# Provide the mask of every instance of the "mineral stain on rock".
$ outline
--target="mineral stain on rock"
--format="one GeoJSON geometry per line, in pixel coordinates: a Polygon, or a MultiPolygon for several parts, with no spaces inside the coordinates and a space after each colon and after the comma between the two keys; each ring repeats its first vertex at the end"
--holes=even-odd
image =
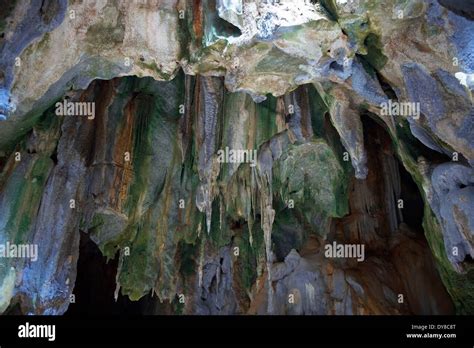
{"type": "Polygon", "coordinates": [[[378,1],[262,1],[121,1],[112,2],[10,1],[0,15],[0,245],[37,245],[38,259],[0,257],[0,312],[7,314],[229,314],[474,314],[474,169],[472,77],[473,53],[469,39],[474,37],[472,9],[455,1],[378,1]],[[94,117],[59,116],[54,105],[67,103],[94,103],[94,117]],[[392,115],[382,111],[386,104],[415,103],[421,112],[417,115],[392,115]],[[253,162],[222,159],[218,154],[226,149],[257,154],[253,162]],[[324,253],[327,245],[355,246],[363,255],[324,253]]]}

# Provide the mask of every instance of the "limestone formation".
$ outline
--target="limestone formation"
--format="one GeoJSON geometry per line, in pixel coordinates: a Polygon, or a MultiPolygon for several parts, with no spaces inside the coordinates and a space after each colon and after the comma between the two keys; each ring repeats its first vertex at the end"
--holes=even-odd
{"type": "Polygon", "coordinates": [[[190,1],[180,0],[10,1],[0,13],[0,243],[38,244],[38,260],[0,257],[0,313],[62,314],[84,304],[84,279],[99,281],[97,275],[84,276],[85,269],[102,269],[108,285],[101,290],[117,303],[145,302],[146,314],[474,314],[474,170],[474,113],[472,93],[474,86],[474,28],[472,7],[448,0],[230,0],[190,1]],[[335,243],[364,246],[364,259],[326,257],[325,245],[335,243]],[[57,114],[56,104],[94,103],[94,116],[57,114]],[[220,158],[217,151],[227,149],[257,152],[255,164],[243,158],[220,158]]]}

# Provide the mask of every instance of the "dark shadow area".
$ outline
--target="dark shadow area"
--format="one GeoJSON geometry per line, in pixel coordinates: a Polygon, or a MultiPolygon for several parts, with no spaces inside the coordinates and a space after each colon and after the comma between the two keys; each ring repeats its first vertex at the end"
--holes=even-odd
{"type": "Polygon", "coordinates": [[[474,20],[474,2],[469,0],[438,0],[439,3],[444,7],[448,9],[456,14],[464,17],[471,20],[474,20]]]}
{"type": "MultiPolygon", "coordinates": [[[[424,210],[424,203],[417,185],[410,174],[405,168],[403,164],[397,157],[389,134],[384,125],[377,119],[370,115],[362,115],[361,118],[363,124],[365,144],[368,155],[368,162],[369,170],[375,171],[381,167],[382,163],[377,160],[380,156],[380,151],[384,151],[388,154],[392,154],[393,158],[397,161],[400,180],[400,197],[403,201],[403,209],[400,210],[403,217],[403,222],[407,224],[413,231],[423,234],[423,229],[422,225],[424,210]],[[378,163],[369,163],[375,159],[378,163]]],[[[443,155],[426,147],[420,143],[420,148],[423,147],[422,152],[427,158],[440,160],[443,155]]],[[[378,184],[382,185],[382,181],[378,184]]]]}
{"type": "Polygon", "coordinates": [[[150,300],[149,294],[138,301],[132,301],[126,296],[119,294],[116,302],[114,296],[116,285],[116,276],[118,261],[118,253],[115,259],[107,261],[97,246],[90,238],[88,234],[81,232],[80,247],[76,281],[74,290],[75,302],[71,304],[65,314],[70,316],[93,315],[138,315],[143,314],[142,307],[150,300]]]}
{"type": "Polygon", "coordinates": [[[402,210],[403,219],[406,224],[411,227],[412,230],[422,234],[424,233],[422,225],[424,213],[424,204],[418,187],[410,175],[403,166],[403,164],[399,162],[399,169],[401,185],[401,199],[403,200],[404,206],[402,210]]]}

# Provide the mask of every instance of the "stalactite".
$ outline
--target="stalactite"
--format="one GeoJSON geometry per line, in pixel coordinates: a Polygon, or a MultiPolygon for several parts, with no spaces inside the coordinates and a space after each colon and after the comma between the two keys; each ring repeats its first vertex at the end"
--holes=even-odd
{"type": "Polygon", "coordinates": [[[199,195],[196,199],[196,203],[200,211],[206,213],[206,221],[207,233],[210,233],[211,227],[212,207],[212,203],[216,193],[216,180],[219,174],[220,166],[215,156],[218,139],[219,124],[218,120],[222,111],[223,95],[223,82],[220,78],[210,77],[201,77],[199,80],[200,84],[199,93],[197,93],[199,99],[197,112],[196,127],[196,136],[198,159],[198,170],[201,183],[199,190],[199,195]]]}
{"type": "Polygon", "coordinates": [[[38,262],[0,258],[0,313],[15,307],[27,314],[57,314],[65,312],[74,286],[80,234],[86,234],[107,260],[118,260],[114,298],[128,297],[135,302],[153,293],[153,301],[170,302],[166,310],[187,314],[232,314],[249,312],[267,314],[450,313],[452,303],[438,276],[432,255],[458,310],[473,311],[471,218],[473,145],[471,133],[472,105],[469,75],[465,73],[463,85],[455,77],[467,68],[470,45],[466,45],[468,22],[432,0],[427,7],[419,0],[407,5],[395,0],[361,2],[356,6],[350,1],[178,1],[159,1],[153,6],[123,0],[120,5],[71,1],[55,6],[16,1],[1,16],[0,66],[0,242],[15,241],[38,244],[43,256],[38,262]],[[96,118],[55,115],[55,103],[66,98],[71,102],[95,102],[96,118]],[[365,245],[364,261],[326,257],[323,251],[330,242],[365,245]],[[381,115],[387,97],[398,103],[407,98],[421,104],[421,115],[381,115]],[[221,161],[216,153],[224,148],[257,152],[257,162],[221,161]],[[411,226],[398,204],[407,187],[414,188],[409,203],[425,214],[411,226]],[[400,307],[393,299],[399,291],[409,294],[410,300],[400,307]],[[407,18],[390,18],[386,13],[403,8],[407,18]],[[299,302],[290,307],[286,297],[295,289],[299,302]],[[385,122],[387,134],[363,118],[385,122]],[[191,300],[183,306],[175,300],[182,295],[191,300]],[[452,254],[452,247],[460,248],[458,255],[452,254]],[[442,154],[434,157],[428,147],[442,154]],[[453,47],[448,53],[438,47],[453,47]],[[67,19],[72,10],[76,20],[67,19]]]}

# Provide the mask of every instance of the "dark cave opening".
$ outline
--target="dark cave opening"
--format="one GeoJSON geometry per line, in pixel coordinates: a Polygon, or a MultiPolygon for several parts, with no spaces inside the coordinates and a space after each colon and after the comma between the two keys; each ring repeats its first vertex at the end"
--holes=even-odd
{"type": "Polygon", "coordinates": [[[148,295],[137,301],[132,301],[126,296],[119,294],[116,302],[114,296],[116,285],[116,277],[118,262],[118,255],[112,260],[107,261],[100,251],[96,244],[91,240],[89,234],[81,232],[79,252],[79,257],[77,267],[77,276],[73,293],[75,297],[75,303],[71,303],[65,314],[70,316],[93,315],[139,315],[143,313],[143,304],[147,302],[149,298],[148,295]]]}
{"type": "Polygon", "coordinates": [[[377,79],[379,82],[382,89],[387,97],[392,100],[398,100],[397,94],[396,93],[389,83],[383,76],[381,73],[376,70],[375,71],[375,72],[377,79]]]}
{"type": "Polygon", "coordinates": [[[402,163],[397,159],[399,166],[399,170],[401,185],[401,193],[400,197],[403,201],[404,207],[402,211],[403,218],[405,223],[417,232],[423,233],[423,227],[422,227],[424,212],[424,203],[418,187],[411,176],[404,167],[402,163]]]}
{"type": "MultiPolygon", "coordinates": [[[[369,170],[375,171],[381,165],[380,161],[381,151],[392,154],[397,163],[398,171],[400,178],[400,196],[396,198],[403,200],[403,206],[400,210],[404,223],[408,225],[413,231],[418,233],[423,234],[423,227],[422,227],[424,211],[424,203],[419,188],[396,154],[389,134],[384,125],[370,115],[362,115],[361,118],[363,125],[365,144],[368,155],[368,162],[369,170]],[[372,161],[377,161],[377,163],[369,163],[372,161]]],[[[425,151],[429,157],[438,157],[438,153],[429,149],[425,151]]]]}

